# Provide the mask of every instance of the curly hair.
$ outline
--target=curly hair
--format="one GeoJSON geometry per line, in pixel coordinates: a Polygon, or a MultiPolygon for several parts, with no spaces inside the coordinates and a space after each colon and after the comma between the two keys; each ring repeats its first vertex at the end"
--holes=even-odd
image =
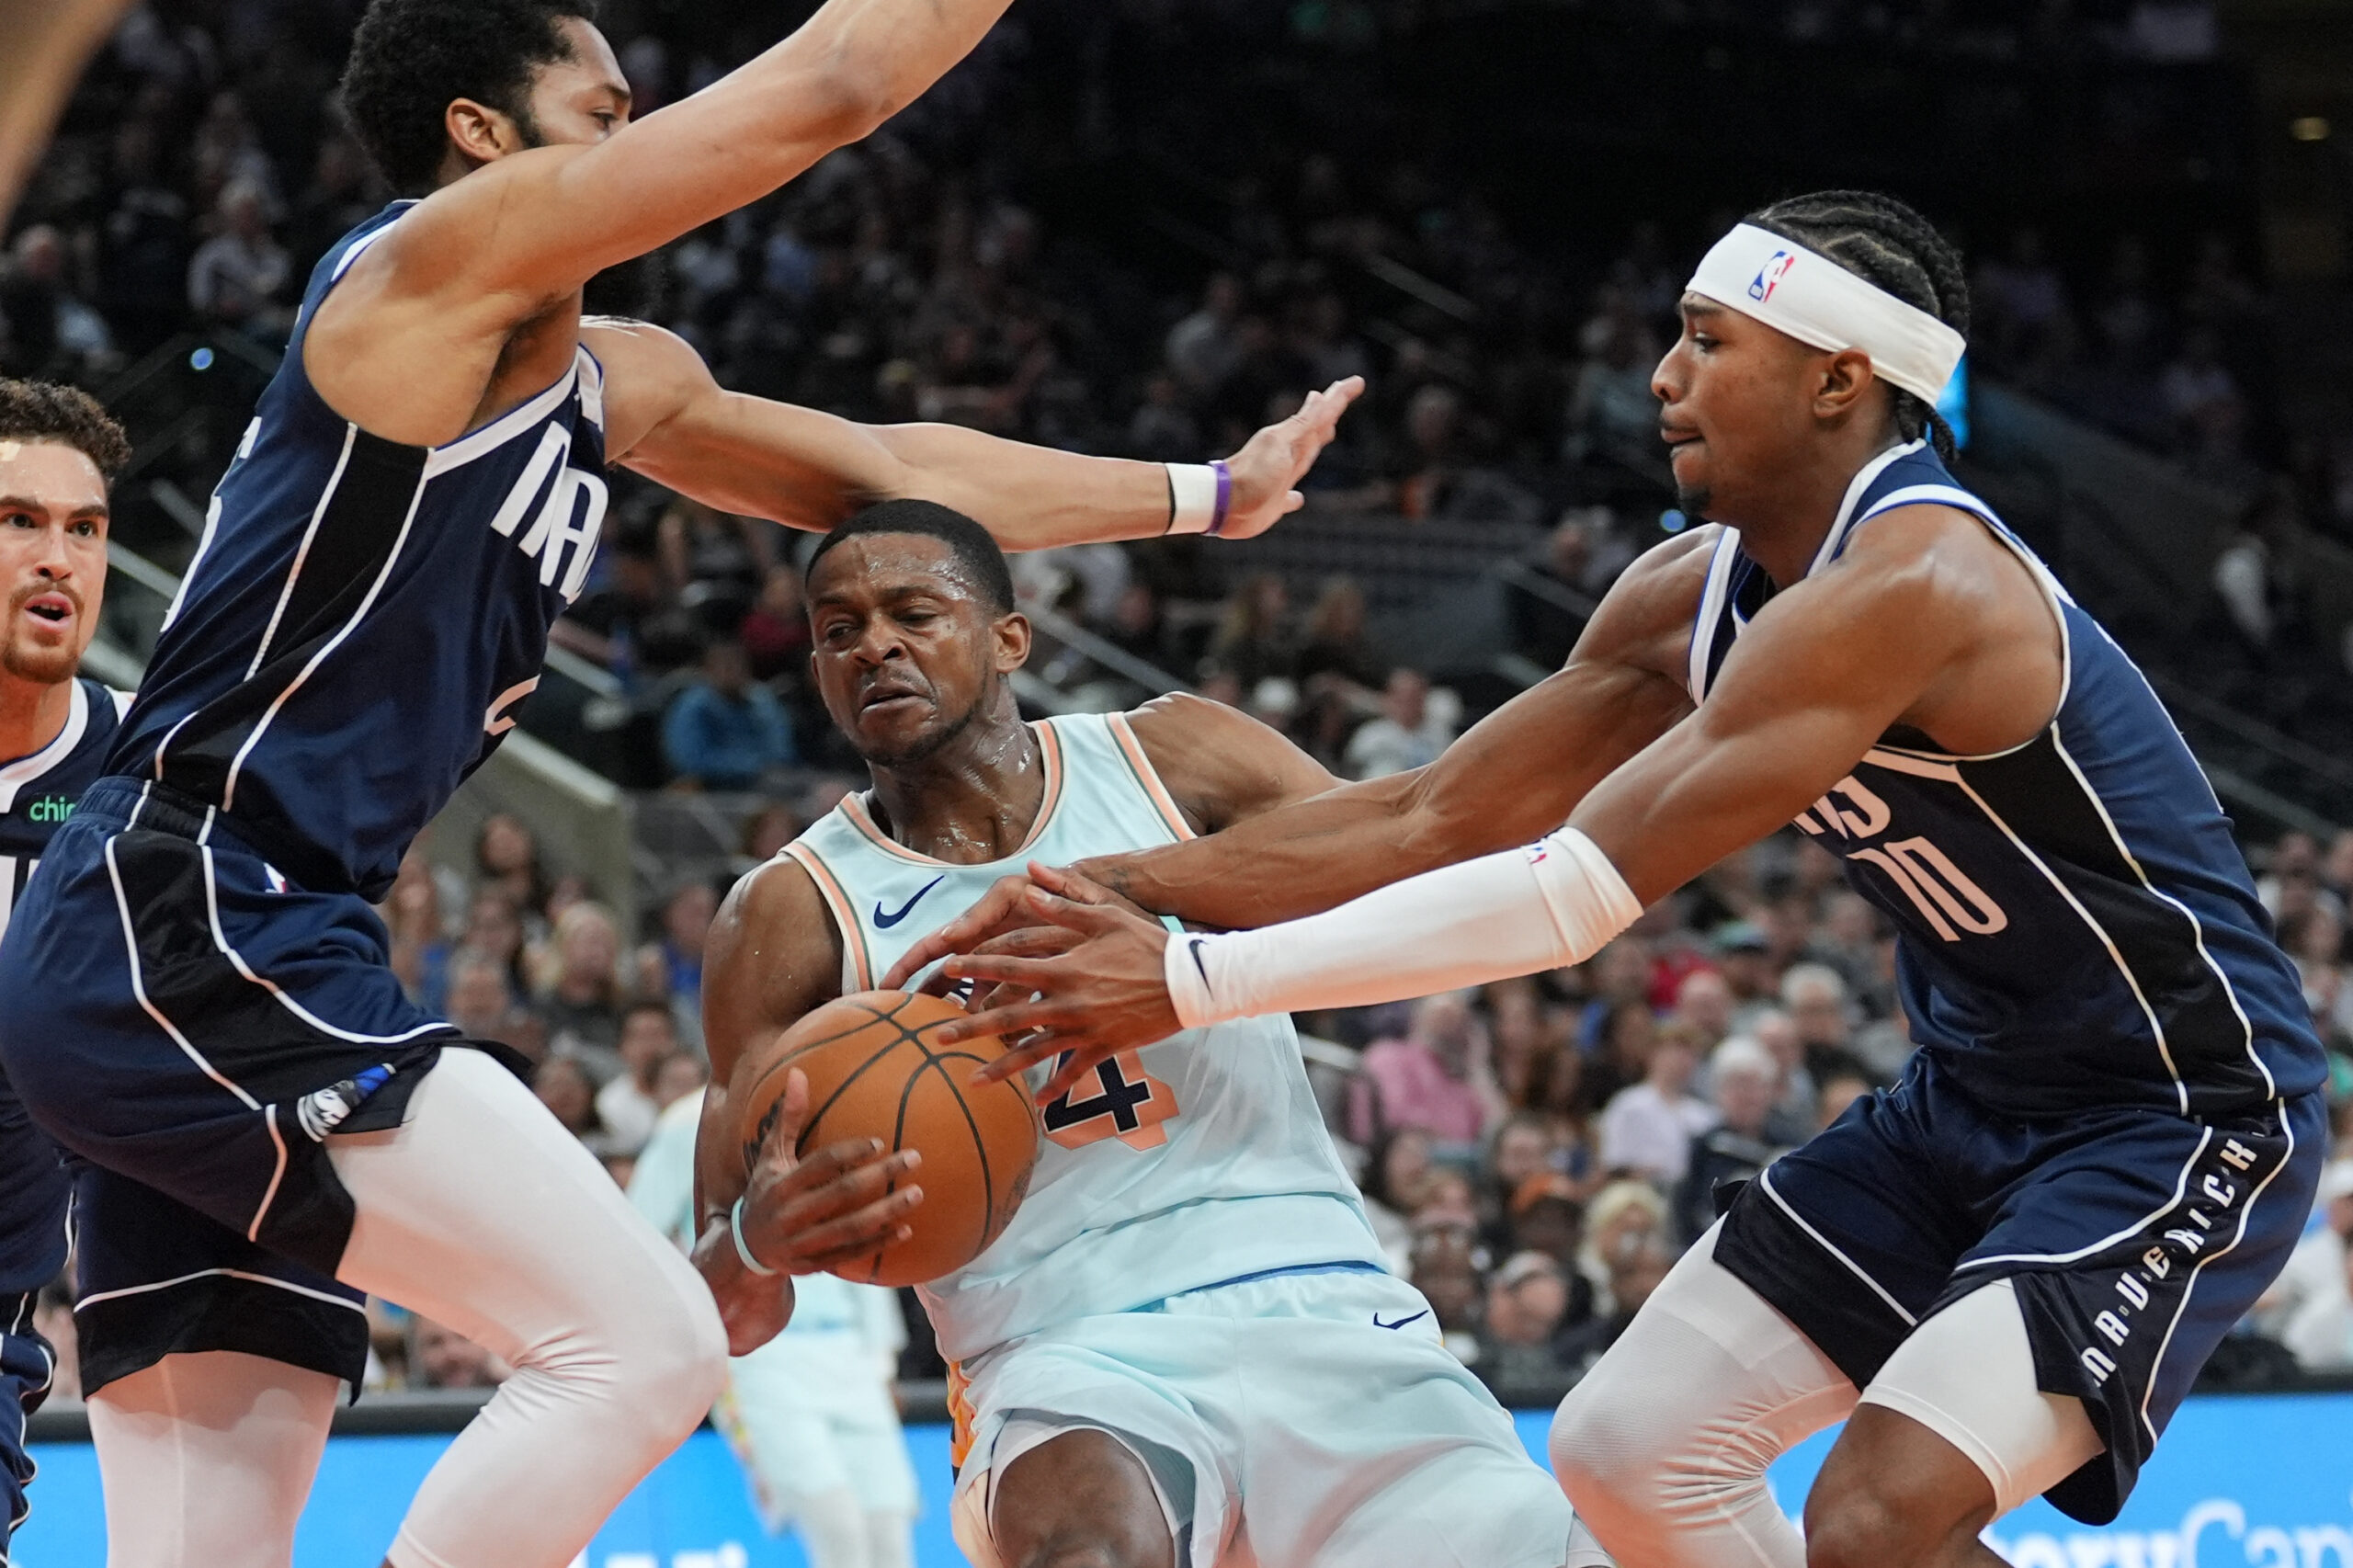
{"type": "Polygon", "coordinates": [[[120,472],[131,459],[132,448],[122,427],[93,397],[78,389],[60,384],[0,378],[0,442],[52,440],[83,452],[108,481],[120,472]]]}
{"type": "MultiPolygon", "coordinates": [[[[1898,199],[1875,192],[1836,189],[1784,199],[1748,214],[1745,222],[1790,239],[1819,253],[1890,294],[1937,317],[1967,337],[1972,312],[1961,253],[1920,213],[1898,199]]],[[[1952,431],[1932,407],[1914,393],[1893,387],[1895,426],[1906,441],[1928,433],[1938,454],[1949,461],[1956,455],[1952,431]]]]}
{"type": "Polygon", "coordinates": [[[342,99],[353,130],[374,163],[400,195],[421,196],[433,190],[449,144],[443,117],[453,99],[467,97],[506,114],[536,141],[528,104],[533,68],[574,58],[560,22],[568,17],[596,22],[598,0],[371,0],[355,32],[341,86],[342,99]]]}

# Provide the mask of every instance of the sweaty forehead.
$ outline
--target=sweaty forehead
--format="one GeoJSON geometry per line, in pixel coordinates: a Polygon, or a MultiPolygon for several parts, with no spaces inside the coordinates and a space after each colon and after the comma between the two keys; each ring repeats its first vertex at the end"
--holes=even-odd
{"type": "Polygon", "coordinates": [[[816,562],[807,585],[813,604],[881,597],[921,589],[946,590],[962,597],[980,597],[969,573],[948,542],[922,534],[874,533],[849,540],[829,551],[816,562]]]}
{"type": "Polygon", "coordinates": [[[78,449],[52,440],[0,437],[0,493],[38,503],[55,511],[106,509],[107,485],[95,462],[78,449]]]}

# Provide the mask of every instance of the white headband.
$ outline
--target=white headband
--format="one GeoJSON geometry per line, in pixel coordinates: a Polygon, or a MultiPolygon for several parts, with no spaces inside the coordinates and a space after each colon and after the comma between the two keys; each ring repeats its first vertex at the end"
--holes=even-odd
{"type": "Polygon", "coordinates": [[[1966,341],[1957,330],[1791,240],[1747,223],[1737,225],[1704,256],[1687,289],[1773,327],[1806,344],[1830,352],[1859,347],[1870,356],[1875,375],[1935,404],[1963,355],[1966,341]]]}

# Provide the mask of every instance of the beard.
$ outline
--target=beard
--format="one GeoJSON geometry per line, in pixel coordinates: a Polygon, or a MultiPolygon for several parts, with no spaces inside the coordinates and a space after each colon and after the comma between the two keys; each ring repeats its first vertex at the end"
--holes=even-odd
{"type": "Polygon", "coordinates": [[[1710,520],[1708,516],[1712,501],[1712,492],[1705,486],[1688,487],[1678,483],[1676,487],[1676,506],[1684,517],[1693,522],[1710,520]]]}
{"type": "Polygon", "coordinates": [[[0,650],[0,668],[15,678],[43,685],[56,685],[71,679],[78,668],[79,653],[69,646],[48,648],[34,647],[12,638],[0,650]]]}
{"type": "Polygon", "coordinates": [[[870,766],[895,769],[919,766],[965,733],[982,712],[986,703],[977,697],[964,711],[915,736],[913,740],[893,748],[861,749],[859,755],[870,766]]]}

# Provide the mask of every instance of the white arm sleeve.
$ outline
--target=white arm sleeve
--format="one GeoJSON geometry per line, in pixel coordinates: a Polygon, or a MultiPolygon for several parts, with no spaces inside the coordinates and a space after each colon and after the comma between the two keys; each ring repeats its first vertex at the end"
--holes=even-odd
{"type": "Polygon", "coordinates": [[[1367,1005],[1410,998],[1582,962],[1640,917],[1642,906],[1606,856],[1583,833],[1565,827],[1528,847],[1492,855],[1406,879],[1317,915],[1249,931],[1175,937],[1165,950],[1165,976],[1177,1017],[1188,1028],[1263,1014],[1367,1005]]]}

